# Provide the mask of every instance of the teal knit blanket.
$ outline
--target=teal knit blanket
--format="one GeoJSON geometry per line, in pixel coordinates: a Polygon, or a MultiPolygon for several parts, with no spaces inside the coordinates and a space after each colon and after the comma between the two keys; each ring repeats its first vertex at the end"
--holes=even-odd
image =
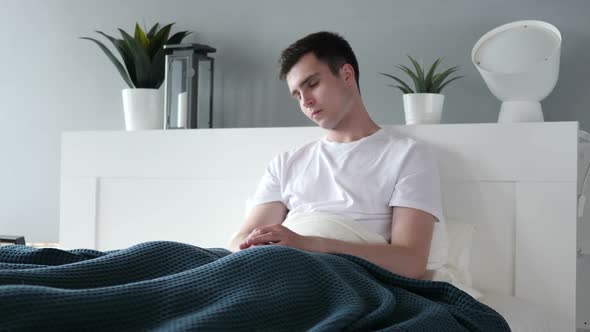
{"type": "Polygon", "coordinates": [[[396,275],[360,258],[348,255],[310,253],[283,246],[260,246],[234,253],[219,248],[207,249],[175,242],[147,242],[116,251],[38,249],[17,245],[0,247],[0,330],[13,331],[145,330],[172,331],[510,331],[506,321],[496,312],[448,283],[415,280],[396,275]]]}

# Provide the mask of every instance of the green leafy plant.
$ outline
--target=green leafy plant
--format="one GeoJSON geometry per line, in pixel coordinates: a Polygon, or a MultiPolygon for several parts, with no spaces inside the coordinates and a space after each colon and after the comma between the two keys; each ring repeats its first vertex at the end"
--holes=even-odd
{"type": "Polygon", "coordinates": [[[426,73],[423,68],[415,59],[408,55],[409,58],[415,70],[414,72],[406,66],[402,65],[395,66],[408,75],[413,81],[415,89],[412,89],[407,83],[395,76],[385,73],[379,73],[398,82],[400,85],[389,85],[389,86],[400,89],[404,94],[417,93],[440,93],[443,88],[451,82],[464,76],[458,76],[453,78],[449,78],[450,75],[458,70],[459,66],[452,67],[439,73],[435,73],[438,66],[442,61],[440,58],[435,61],[426,73]]]}
{"type": "Polygon", "coordinates": [[[162,47],[167,44],[178,44],[192,32],[186,31],[178,32],[169,37],[173,23],[166,25],[160,29],[157,22],[146,34],[136,22],[134,36],[132,36],[123,30],[119,29],[122,39],[117,39],[108,35],[101,31],[95,31],[109,40],[118,52],[123,61],[123,65],[115,56],[103,43],[93,38],[87,37],[81,37],[79,38],[89,40],[97,44],[112,62],[124,80],[130,88],[147,88],[158,89],[164,81],[165,63],[166,50],[162,47]]]}

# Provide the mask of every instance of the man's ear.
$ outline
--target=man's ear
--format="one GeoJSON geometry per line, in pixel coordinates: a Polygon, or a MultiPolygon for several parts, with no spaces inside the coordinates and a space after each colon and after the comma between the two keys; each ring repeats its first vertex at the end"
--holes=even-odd
{"type": "Polygon", "coordinates": [[[351,85],[353,81],[354,83],[355,81],[355,73],[354,68],[349,63],[343,65],[340,69],[340,74],[343,78],[347,84],[351,85]]]}

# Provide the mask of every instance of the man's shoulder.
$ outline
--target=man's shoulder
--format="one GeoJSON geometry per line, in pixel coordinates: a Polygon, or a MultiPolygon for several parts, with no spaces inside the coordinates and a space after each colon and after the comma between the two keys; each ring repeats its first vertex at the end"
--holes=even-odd
{"type": "Polygon", "coordinates": [[[383,128],[383,132],[380,136],[379,141],[374,143],[372,149],[377,150],[386,155],[393,160],[399,160],[407,158],[418,158],[420,159],[429,158],[435,153],[429,143],[413,137],[405,135],[390,128],[383,128]]]}
{"type": "Polygon", "coordinates": [[[290,160],[295,157],[307,155],[313,152],[320,143],[322,139],[315,139],[315,140],[304,143],[283,151],[279,153],[273,158],[273,162],[276,163],[282,164],[290,160]]]}
{"type": "Polygon", "coordinates": [[[418,145],[422,145],[424,144],[412,137],[404,135],[396,131],[391,128],[383,127],[379,140],[376,145],[386,145],[394,149],[405,150],[409,150],[418,145]]]}

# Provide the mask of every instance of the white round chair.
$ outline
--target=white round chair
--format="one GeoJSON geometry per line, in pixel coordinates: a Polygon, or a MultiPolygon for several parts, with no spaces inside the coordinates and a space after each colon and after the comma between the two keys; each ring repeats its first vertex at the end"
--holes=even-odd
{"type": "Polygon", "coordinates": [[[540,102],[552,91],[556,84],[558,78],[562,37],[558,29],[552,25],[541,21],[527,20],[509,23],[498,27],[488,32],[479,39],[472,50],[471,57],[472,61],[482,76],[491,92],[502,101],[498,122],[542,122],[544,119],[540,102]]]}

